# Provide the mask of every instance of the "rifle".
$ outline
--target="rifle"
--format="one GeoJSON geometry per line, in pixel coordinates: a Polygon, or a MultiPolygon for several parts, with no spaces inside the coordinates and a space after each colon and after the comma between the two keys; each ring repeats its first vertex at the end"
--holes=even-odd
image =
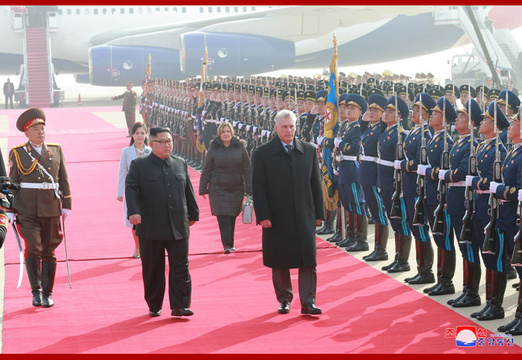
{"type": "MultiPolygon", "coordinates": [[[[402,219],[402,209],[400,200],[400,196],[402,191],[402,171],[398,169],[394,169],[394,180],[395,190],[392,196],[392,206],[390,214],[390,218],[402,219]]],[[[401,131],[401,119],[398,115],[398,111],[397,94],[395,94],[395,114],[397,125],[397,139],[396,160],[404,160],[404,153],[402,136],[401,131]]]]}
{"type": "MultiPolygon", "coordinates": [[[[444,179],[439,179],[438,186],[437,190],[439,203],[437,207],[434,212],[434,222],[432,232],[435,235],[445,235],[446,227],[445,215],[444,210],[446,205],[447,199],[447,185],[444,179]]],[[[448,132],[445,114],[446,106],[446,100],[443,103],[443,126],[444,136],[443,140],[444,147],[441,159],[441,164],[440,168],[444,170],[449,170],[449,154],[447,136],[447,132],[448,132]]]]}
{"type": "MultiPolygon", "coordinates": [[[[496,254],[495,245],[495,236],[494,236],[499,209],[499,201],[493,192],[491,193],[489,199],[490,210],[489,208],[490,221],[484,229],[485,233],[485,237],[482,248],[482,253],[489,254],[496,254]]],[[[497,106],[495,103],[494,112],[495,145],[495,161],[493,167],[493,182],[502,182],[501,165],[499,145],[499,132],[497,126],[497,106]]]]}
{"type": "MultiPolygon", "coordinates": [[[[459,243],[472,244],[472,238],[473,218],[474,210],[474,190],[472,186],[467,186],[465,190],[466,207],[466,211],[462,221],[463,225],[459,239],[459,243]]],[[[470,129],[470,153],[468,161],[468,175],[476,176],[478,175],[477,168],[477,162],[474,144],[474,129],[471,117],[471,100],[469,100],[468,111],[468,126],[470,129]]]]}
{"type": "MultiPolygon", "coordinates": [[[[522,215],[522,202],[519,200],[518,207],[518,212],[519,218],[517,219],[519,228],[519,230],[514,238],[514,249],[511,258],[511,266],[522,266],[522,223],[521,219],[522,215]]],[[[520,129],[520,135],[522,139],[522,126],[520,129]]]]}
{"type": "MultiPolygon", "coordinates": [[[[425,213],[424,211],[425,207],[424,203],[425,199],[425,177],[419,173],[417,177],[418,193],[418,197],[415,203],[415,209],[413,218],[412,223],[413,226],[425,226],[425,213]]],[[[422,95],[420,95],[420,112],[421,134],[420,164],[425,165],[428,163],[427,156],[426,139],[424,135],[424,129],[425,125],[423,117],[422,99],[422,95]]]]}

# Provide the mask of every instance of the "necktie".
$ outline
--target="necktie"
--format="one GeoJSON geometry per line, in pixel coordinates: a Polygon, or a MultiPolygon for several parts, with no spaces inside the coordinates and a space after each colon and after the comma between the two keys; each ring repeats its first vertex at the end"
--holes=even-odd
{"type": "Polygon", "coordinates": [[[286,147],[288,153],[290,153],[292,150],[292,145],[289,144],[284,146],[286,147]]]}

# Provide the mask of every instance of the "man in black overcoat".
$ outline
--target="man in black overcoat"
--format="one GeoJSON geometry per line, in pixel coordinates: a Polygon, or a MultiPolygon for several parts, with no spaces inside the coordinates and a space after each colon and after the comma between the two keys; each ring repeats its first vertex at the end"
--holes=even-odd
{"type": "Polygon", "coordinates": [[[169,264],[169,297],[172,316],[189,316],[194,313],[189,309],[191,300],[191,281],[188,264],[189,227],[199,220],[199,211],[185,160],[172,154],[172,136],[168,128],[152,128],[150,133],[152,152],[149,156],[138,158],[132,161],[126,178],[125,195],[130,223],[136,226],[136,234],[139,238],[145,299],[149,307],[149,313],[151,317],[160,316],[165,289],[165,250],[167,251],[169,264]]]}
{"type": "Polygon", "coordinates": [[[258,148],[253,154],[253,199],[257,222],[263,227],[262,238],[263,262],[265,266],[272,268],[272,278],[277,299],[280,303],[278,312],[284,314],[290,312],[290,304],[293,298],[290,269],[299,268],[299,291],[302,314],[321,314],[321,309],[316,307],[316,240],[315,229],[325,217],[324,211],[322,186],[316,150],[312,145],[295,138],[296,124],[296,116],[291,111],[282,110],[276,115],[274,129],[278,133],[272,140],[258,148]]]}
{"type": "Polygon", "coordinates": [[[114,96],[110,99],[114,100],[123,99],[122,111],[125,113],[126,124],[128,128],[128,137],[132,136],[131,132],[132,128],[135,122],[135,114],[136,108],[137,94],[133,89],[132,91],[133,84],[130,80],[126,84],[127,89],[122,95],[114,96]]]}

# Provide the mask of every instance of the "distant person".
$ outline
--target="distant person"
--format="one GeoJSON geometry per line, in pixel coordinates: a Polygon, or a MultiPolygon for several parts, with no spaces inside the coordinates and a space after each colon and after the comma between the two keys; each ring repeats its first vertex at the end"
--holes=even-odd
{"type": "Polygon", "coordinates": [[[153,317],[160,316],[165,292],[165,250],[167,251],[169,266],[169,299],[172,316],[191,316],[194,312],[189,309],[191,301],[191,280],[188,263],[189,227],[199,220],[199,211],[190,179],[186,162],[182,158],[172,155],[172,136],[169,128],[153,128],[149,131],[152,154],[132,160],[126,179],[125,188],[125,198],[127,203],[129,222],[136,226],[136,233],[139,239],[145,299],[149,308],[149,315],[153,317]]]}
{"type": "Polygon", "coordinates": [[[136,122],[131,129],[131,135],[130,146],[126,147],[122,150],[119,166],[117,194],[117,200],[124,203],[124,215],[125,213],[124,222],[126,227],[132,228],[132,235],[134,240],[135,246],[133,258],[140,258],[139,241],[135,231],[135,227],[129,221],[127,217],[127,207],[123,197],[125,189],[125,179],[132,161],[138,157],[147,156],[151,153],[151,149],[148,145],[147,132],[147,126],[141,122],[136,122]]]}
{"type": "Polygon", "coordinates": [[[253,155],[253,169],[252,180],[254,207],[257,221],[262,227],[262,241],[263,265],[272,268],[272,278],[277,300],[281,303],[277,311],[281,314],[289,313],[293,296],[290,269],[299,268],[299,291],[301,306],[301,314],[317,315],[323,313],[316,305],[316,287],[317,283],[316,262],[316,241],[315,228],[325,219],[323,193],[316,149],[313,145],[295,138],[296,126],[296,115],[289,110],[280,110],[274,120],[274,129],[277,134],[273,139],[258,148],[253,155]]]}
{"type": "Polygon", "coordinates": [[[251,175],[251,167],[249,157],[245,145],[245,141],[235,137],[231,122],[224,122],[217,128],[217,135],[211,142],[201,174],[199,189],[199,194],[205,198],[208,193],[212,215],[217,216],[223,248],[226,255],[235,250],[234,241],[235,224],[237,216],[241,213],[245,189],[247,196],[252,194],[251,175]]]}
{"type": "Polygon", "coordinates": [[[128,137],[130,137],[132,128],[135,122],[136,103],[137,95],[133,89],[132,91],[133,83],[129,80],[126,85],[127,89],[124,93],[118,96],[114,96],[110,99],[114,100],[123,99],[123,103],[122,110],[124,112],[127,126],[128,128],[128,137]]]}
{"type": "Polygon", "coordinates": [[[5,109],[8,109],[8,103],[10,103],[10,108],[13,109],[13,98],[15,91],[14,85],[11,81],[10,83],[10,78],[7,78],[7,82],[5,84],[4,82],[3,91],[5,98],[5,109]]]}

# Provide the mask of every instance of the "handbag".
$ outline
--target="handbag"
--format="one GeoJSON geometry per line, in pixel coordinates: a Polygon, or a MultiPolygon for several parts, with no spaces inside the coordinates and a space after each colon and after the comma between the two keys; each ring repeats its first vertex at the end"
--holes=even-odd
{"type": "Polygon", "coordinates": [[[253,204],[251,199],[247,198],[243,204],[242,219],[243,224],[251,224],[253,220],[253,204]]]}

